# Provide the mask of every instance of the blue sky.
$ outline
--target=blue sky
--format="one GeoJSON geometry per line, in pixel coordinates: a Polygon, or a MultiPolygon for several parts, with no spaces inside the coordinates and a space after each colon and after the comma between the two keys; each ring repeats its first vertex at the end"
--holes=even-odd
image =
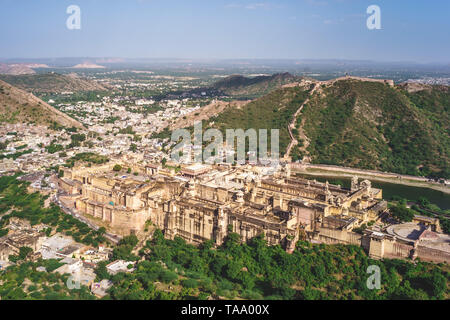
{"type": "Polygon", "coordinates": [[[450,62],[450,1],[446,0],[369,0],[228,0],[13,0],[1,0],[0,21],[0,58],[89,57],[162,58],[187,58],[210,59],[238,58],[339,59],[365,59],[383,61],[450,62]],[[366,8],[374,3],[381,8],[381,30],[368,30],[366,26],[366,8]],[[66,25],[67,15],[66,8],[73,3],[81,8],[81,30],[67,30],[66,25]]]}

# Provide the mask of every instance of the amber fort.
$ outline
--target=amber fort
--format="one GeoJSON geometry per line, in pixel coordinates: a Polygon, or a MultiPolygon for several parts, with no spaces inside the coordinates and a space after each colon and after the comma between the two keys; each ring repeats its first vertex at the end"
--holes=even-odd
{"type": "Polygon", "coordinates": [[[362,246],[372,258],[393,258],[416,259],[438,263],[450,261],[450,237],[442,233],[438,219],[416,216],[410,224],[389,224],[384,218],[388,213],[387,202],[383,200],[382,190],[373,187],[370,181],[353,178],[349,189],[336,185],[304,179],[292,174],[290,163],[279,165],[275,173],[268,167],[252,165],[213,165],[195,164],[183,165],[176,170],[168,165],[164,166],[155,163],[135,164],[132,169],[133,174],[113,171],[114,165],[119,164],[126,168],[125,163],[114,162],[101,166],[79,166],[65,169],[58,183],[62,198],[77,212],[85,217],[103,225],[110,231],[121,236],[132,234],[142,238],[149,223],[163,231],[165,237],[172,239],[177,236],[193,244],[199,244],[209,239],[216,245],[221,245],[230,232],[238,233],[243,242],[262,233],[270,245],[280,245],[290,253],[298,240],[329,244],[348,244],[362,246]],[[363,224],[370,226],[357,232],[363,224]]]}

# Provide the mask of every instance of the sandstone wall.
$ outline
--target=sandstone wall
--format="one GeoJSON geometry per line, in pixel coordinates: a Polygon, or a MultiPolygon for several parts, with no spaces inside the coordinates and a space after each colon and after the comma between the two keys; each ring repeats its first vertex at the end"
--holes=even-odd
{"type": "Polygon", "coordinates": [[[362,235],[355,233],[351,232],[325,228],[321,227],[319,236],[318,240],[324,243],[329,244],[344,244],[357,245],[361,245],[362,239],[362,235]]]}
{"type": "Polygon", "coordinates": [[[435,249],[421,246],[419,245],[416,250],[417,258],[419,258],[423,261],[433,262],[438,263],[449,263],[450,261],[450,253],[435,249]]]}
{"type": "Polygon", "coordinates": [[[414,248],[412,244],[407,244],[396,241],[385,240],[384,243],[384,258],[395,259],[405,258],[409,258],[411,257],[411,253],[413,249],[414,248]]]}

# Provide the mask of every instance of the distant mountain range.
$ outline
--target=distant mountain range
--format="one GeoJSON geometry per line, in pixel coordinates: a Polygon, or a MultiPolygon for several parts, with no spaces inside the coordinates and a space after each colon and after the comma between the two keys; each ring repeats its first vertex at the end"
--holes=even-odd
{"type": "Polygon", "coordinates": [[[179,66],[183,65],[188,66],[230,67],[234,68],[245,67],[254,67],[262,69],[279,68],[288,68],[292,67],[301,68],[336,68],[343,69],[356,67],[373,68],[384,68],[389,67],[412,68],[411,70],[440,68],[442,72],[450,70],[450,63],[419,63],[412,61],[393,61],[389,62],[365,60],[335,59],[202,59],[180,58],[131,58],[109,57],[60,57],[58,58],[35,58],[31,59],[19,58],[1,59],[0,63],[13,64],[31,64],[29,63],[44,64],[56,68],[64,68],[73,67],[74,65],[87,63],[94,64],[99,64],[105,66],[115,66],[119,65],[126,66],[179,66]]]}
{"type": "Polygon", "coordinates": [[[72,67],[74,69],[105,69],[105,67],[103,66],[91,63],[80,63],[82,64],[78,64],[72,67]]]}

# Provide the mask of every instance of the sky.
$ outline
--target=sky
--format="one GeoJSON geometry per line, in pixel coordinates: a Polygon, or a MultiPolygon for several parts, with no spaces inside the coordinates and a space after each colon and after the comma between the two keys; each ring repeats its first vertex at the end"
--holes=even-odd
{"type": "Polygon", "coordinates": [[[241,59],[336,59],[450,63],[450,1],[445,0],[275,0],[46,0],[0,0],[0,58],[110,57],[137,58],[241,59]],[[70,5],[78,5],[81,11],[81,30],[69,30],[65,24],[70,15],[65,12],[70,5]],[[370,5],[378,5],[381,11],[381,29],[369,30],[365,22],[370,15],[366,11],[370,5]]]}

